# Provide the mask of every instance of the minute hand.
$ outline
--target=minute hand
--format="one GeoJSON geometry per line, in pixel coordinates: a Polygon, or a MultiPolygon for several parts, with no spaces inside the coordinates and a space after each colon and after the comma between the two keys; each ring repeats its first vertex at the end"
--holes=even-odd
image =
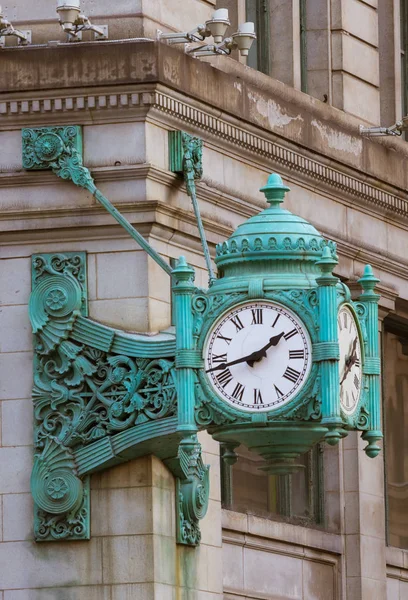
{"type": "Polygon", "coordinates": [[[256,362],[260,360],[266,356],[266,351],[271,347],[277,345],[277,344],[283,335],[283,331],[282,333],[276,336],[272,337],[266,345],[262,348],[248,355],[232,361],[222,363],[205,371],[208,373],[218,370],[223,370],[228,367],[244,362],[247,362],[251,367],[256,362]]]}

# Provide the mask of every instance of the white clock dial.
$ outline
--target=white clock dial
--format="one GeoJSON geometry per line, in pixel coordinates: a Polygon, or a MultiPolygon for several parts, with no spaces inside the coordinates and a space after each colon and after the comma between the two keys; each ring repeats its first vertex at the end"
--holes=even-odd
{"type": "Polygon", "coordinates": [[[340,401],[341,407],[345,413],[349,415],[353,414],[358,405],[360,397],[362,384],[361,347],[359,333],[355,318],[352,312],[347,306],[342,306],[338,314],[338,333],[340,353],[339,367],[340,389],[340,401]]]}
{"type": "Polygon", "coordinates": [[[294,313],[280,305],[264,301],[247,303],[235,308],[220,318],[207,337],[204,349],[205,370],[210,384],[219,397],[236,408],[247,411],[259,412],[278,408],[290,401],[306,382],[312,363],[310,338],[305,326],[294,313]]]}

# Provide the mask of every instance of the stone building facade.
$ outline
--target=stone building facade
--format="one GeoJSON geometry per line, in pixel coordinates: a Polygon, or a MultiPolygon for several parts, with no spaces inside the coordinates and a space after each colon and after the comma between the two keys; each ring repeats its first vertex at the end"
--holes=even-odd
{"type": "Polygon", "coordinates": [[[83,0],[82,9],[94,22],[109,25],[109,41],[66,43],[49,0],[17,1],[2,8],[14,26],[32,31],[32,46],[15,47],[9,37],[0,53],[0,194],[1,216],[0,259],[0,395],[1,417],[0,464],[0,600],[262,600],[402,600],[408,597],[408,448],[405,432],[408,391],[408,147],[404,139],[361,137],[359,125],[391,125],[406,112],[407,1],[401,0],[290,0],[286,2],[227,0],[233,30],[249,13],[257,18],[258,45],[247,61],[239,56],[194,59],[179,48],[156,41],[156,31],[188,31],[211,16],[216,0],[116,0],[83,0]],[[87,251],[89,317],[121,330],[153,334],[171,326],[171,292],[169,279],[88,193],[46,171],[25,171],[22,167],[21,128],[73,124],[83,126],[84,161],[100,189],[168,262],[184,254],[197,271],[197,285],[207,285],[207,274],[194,214],[182,180],[169,170],[168,131],[180,129],[204,139],[203,177],[197,184],[198,198],[211,251],[241,223],[266,205],[258,191],[271,171],[278,172],[291,189],[285,205],[338,244],[339,263],[335,274],[352,287],[368,262],[380,280],[380,329],[383,351],[383,389],[384,455],[372,460],[365,456],[361,439],[353,432],[336,447],[322,447],[305,461],[305,475],[297,479],[267,479],[243,450],[232,472],[220,464],[220,444],[201,433],[205,462],[211,465],[210,509],[202,522],[202,544],[196,549],[175,545],[175,479],[156,456],[140,458],[91,476],[91,540],[34,543],[30,475],[32,464],[32,338],[28,314],[32,254],[87,251]]]}

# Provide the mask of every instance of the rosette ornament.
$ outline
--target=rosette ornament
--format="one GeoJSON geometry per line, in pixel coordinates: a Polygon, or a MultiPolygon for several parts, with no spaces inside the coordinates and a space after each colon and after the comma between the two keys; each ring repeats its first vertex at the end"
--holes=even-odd
{"type": "Polygon", "coordinates": [[[31,477],[31,489],[34,501],[40,509],[48,513],[58,515],[78,510],[83,500],[83,483],[75,474],[75,463],[69,450],[50,438],[46,443],[43,451],[35,456],[33,469],[31,477]]]}

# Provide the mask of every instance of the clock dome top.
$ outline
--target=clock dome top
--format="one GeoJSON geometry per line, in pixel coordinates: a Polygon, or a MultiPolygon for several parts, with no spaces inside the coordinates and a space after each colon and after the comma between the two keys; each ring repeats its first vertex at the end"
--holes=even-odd
{"type": "Polygon", "coordinates": [[[252,217],[238,227],[227,241],[217,245],[215,261],[221,277],[264,274],[266,276],[286,272],[290,272],[293,277],[297,273],[303,277],[308,273],[318,275],[320,271],[316,263],[321,257],[325,246],[329,247],[332,257],[337,260],[335,242],[325,240],[312,224],[282,207],[285,194],[289,189],[278,174],[273,173],[269,177],[266,185],[259,190],[265,194],[269,206],[260,213],[252,217]]]}

